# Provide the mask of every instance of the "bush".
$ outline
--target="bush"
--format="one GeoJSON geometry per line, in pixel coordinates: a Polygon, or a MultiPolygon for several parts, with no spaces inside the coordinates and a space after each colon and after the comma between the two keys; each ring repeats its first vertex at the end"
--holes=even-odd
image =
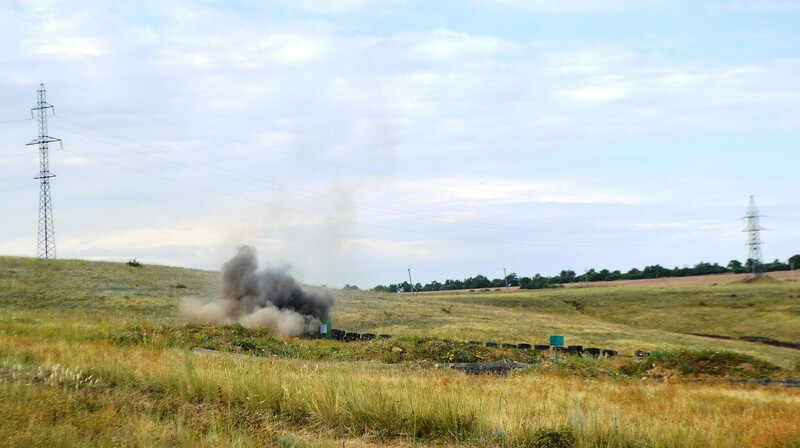
{"type": "Polygon", "coordinates": [[[569,448],[575,446],[576,442],[576,438],[571,427],[567,426],[563,426],[559,428],[541,428],[534,431],[522,434],[514,440],[514,444],[520,446],[540,448],[569,448]]]}
{"type": "Polygon", "coordinates": [[[780,367],[745,354],[726,351],[715,351],[711,350],[695,351],[681,350],[677,351],[655,351],[646,359],[639,361],[631,361],[619,367],[620,373],[631,376],[649,376],[654,369],[661,375],[666,372],[684,376],[719,377],[746,378],[769,378],[782,371],[780,367]]]}

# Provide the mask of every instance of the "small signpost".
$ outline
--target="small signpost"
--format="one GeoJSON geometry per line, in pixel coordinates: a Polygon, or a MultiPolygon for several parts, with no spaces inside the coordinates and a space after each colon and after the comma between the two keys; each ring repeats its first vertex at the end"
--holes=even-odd
{"type": "Polygon", "coordinates": [[[320,326],[320,336],[325,339],[332,339],[332,324],[331,319],[329,316],[320,326]]]}
{"type": "Polygon", "coordinates": [[[555,353],[555,365],[558,361],[558,353],[559,347],[564,347],[564,336],[560,335],[550,335],[550,344],[553,348],[555,353]]]}

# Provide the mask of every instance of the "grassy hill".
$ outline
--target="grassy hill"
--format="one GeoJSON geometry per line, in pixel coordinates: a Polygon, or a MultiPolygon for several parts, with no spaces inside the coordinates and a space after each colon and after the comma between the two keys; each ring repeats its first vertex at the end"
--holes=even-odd
{"type": "Polygon", "coordinates": [[[787,281],[706,285],[580,288],[540,291],[480,291],[457,294],[383,294],[361,291],[335,291],[334,327],[354,331],[392,334],[391,340],[346,344],[333,341],[279,340],[265,330],[185,324],[177,307],[186,296],[210,300],[218,295],[218,273],[159,266],[134,267],[121,263],[0,257],[0,415],[0,438],[12,446],[47,445],[118,445],[365,446],[447,445],[468,446],[794,446],[800,442],[800,393],[795,389],[758,389],[714,383],[697,385],[642,381],[640,376],[705,377],[800,377],[800,350],[738,340],[745,335],[800,343],[800,286],[787,281]],[[614,349],[627,356],[640,349],[660,353],[649,360],[566,358],[557,366],[536,352],[470,346],[465,340],[544,343],[551,334],[566,335],[566,343],[614,349]],[[532,362],[533,369],[503,378],[466,377],[458,372],[432,368],[438,362],[503,358],[532,362]],[[256,357],[199,355],[190,351],[197,346],[256,357]],[[721,335],[732,340],[695,336],[689,333],[721,335]]]}

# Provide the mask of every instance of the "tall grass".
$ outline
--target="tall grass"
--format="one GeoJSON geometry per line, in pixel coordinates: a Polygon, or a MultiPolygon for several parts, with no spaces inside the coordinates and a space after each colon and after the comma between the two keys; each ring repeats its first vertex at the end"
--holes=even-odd
{"type": "MultiPolygon", "coordinates": [[[[246,358],[195,354],[184,351],[115,346],[107,343],[52,343],[24,337],[4,336],[0,341],[0,351],[3,355],[3,415],[25,416],[25,403],[35,394],[64,396],[55,401],[87,400],[88,408],[74,412],[106,415],[110,422],[123,418],[116,410],[120,402],[135,397],[146,402],[133,413],[141,421],[167,422],[177,428],[179,445],[200,438],[243,437],[280,428],[308,429],[334,439],[344,437],[367,437],[371,440],[511,446],[529,446],[537,440],[558,440],[578,446],[773,446],[800,443],[800,391],[787,389],[688,385],[634,381],[588,381],[583,378],[548,374],[519,374],[506,377],[470,377],[451,370],[435,370],[405,366],[392,367],[333,363],[312,363],[274,358],[246,358]],[[73,376],[58,382],[44,380],[55,365],[68,366],[73,376]],[[73,377],[80,370],[82,378],[93,377],[87,382],[73,377]]],[[[80,439],[91,443],[109,435],[102,429],[80,435],[80,439]]],[[[64,424],[62,416],[51,420],[57,428],[64,424]]],[[[19,419],[10,419],[0,431],[14,432],[7,426],[19,419]]],[[[48,427],[47,419],[39,419],[40,430],[48,427]]]]}
{"type": "MultiPolygon", "coordinates": [[[[488,358],[505,352],[476,351],[457,341],[544,342],[549,334],[565,334],[569,343],[613,348],[629,354],[636,349],[675,349],[710,350],[708,357],[723,348],[788,368],[799,365],[798,351],[735,340],[717,340],[681,334],[698,327],[702,333],[764,336],[793,341],[798,327],[797,286],[788,284],[669,288],[616,288],[410,296],[354,292],[340,292],[333,317],[336,328],[394,334],[394,340],[348,345],[322,341],[282,341],[262,332],[230,327],[185,326],[176,309],[182,295],[215,296],[215,273],[150,266],[132,268],[123,264],[0,258],[0,446],[327,446],[480,446],[517,447],[540,446],[759,447],[800,446],[800,390],[717,384],[691,384],[646,380],[615,373],[628,361],[574,359],[555,365],[531,358],[536,367],[503,377],[474,377],[431,365],[457,356],[488,358]],[[195,354],[190,348],[205,345],[222,350],[256,353],[260,357],[195,354]],[[378,359],[397,364],[341,362],[378,359]]],[[[678,372],[695,367],[698,356],[675,351],[662,357],[663,365],[678,372]]],[[[722,372],[733,375],[752,367],[756,376],[772,368],[736,355],[737,369],[722,372]]],[[[628,366],[635,375],[673,374],[637,364],[628,366]]]]}

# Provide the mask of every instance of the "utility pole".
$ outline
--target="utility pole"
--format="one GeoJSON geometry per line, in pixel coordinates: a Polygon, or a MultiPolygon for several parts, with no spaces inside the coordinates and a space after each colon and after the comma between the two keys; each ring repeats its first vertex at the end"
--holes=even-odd
{"type": "Polygon", "coordinates": [[[755,277],[760,277],[764,275],[763,268],[761,248],[760,232],[764,228],[760,226],[759,219],[761,216],[755,204],[754,198],[751,194],[749,201],[749,206],[744,218],[747,224],[743,232],[747,232],[748,236],[746,245],[749,245],[749,259],[752,265],[752,275],[755,277]]]}
{"type": "Polygon", "coordinates": [[[506,272],[506,268],[504,267],[503,266],[504,278],[506,290],[508,290],[509,286],[508,281],[508,277],[506,272]]]}
{"type": "Polygon", "coordinates": [[[38,245],[37,256],[41,258],[56,258],[55,242],[49,179],[56,176],[49,171],[49,160],[48,143],[61,142],[60,139],[48,136],[47,121],[47,109],[54,113],[54,107],[46,102],[46,93],[44,84],[40,84],[37,94],[37,105],[31,109],[32,118],[36,110],[38,117],[39,136],[26,145],[39,145],[40,176],[33,178],[40,180],[40,193],[38,227],[38,245]]]}
{"type": "Polygon", "coordinates": [[[410,266],[408,268],[409,283],[411,290],[412,295],[414,292],[414,285],[412,281],[410,266]]]}

